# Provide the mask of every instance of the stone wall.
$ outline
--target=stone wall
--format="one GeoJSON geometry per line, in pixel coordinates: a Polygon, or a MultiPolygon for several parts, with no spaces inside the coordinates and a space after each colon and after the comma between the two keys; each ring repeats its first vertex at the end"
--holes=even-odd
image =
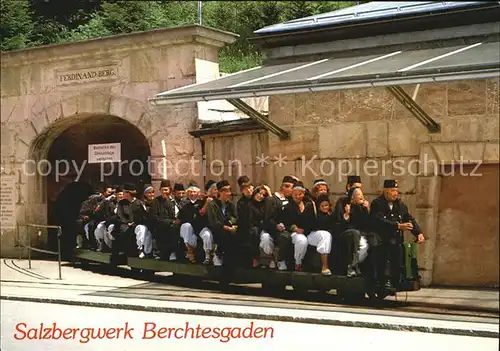
{"type": "MultiPolygon", "coordinates": [[[[466,165],[477,162],[498,163],[499,157],[499,79],[434,84],[410,85],[403,87],[410,96],[416,95],[416,101],[430,116],[441,124],[441,133],[432,134],[417,120],[384,88],[270,96],[269,103],[270,119],[282,128],[290,132],[290,140],[283,141],[273,134],[268,132],[267,145],[262,138],[262,145],[254,150],[267,156],[270,163],[263,168],[257,164],[248,174],[259,174],[275,189],[284,175],[293,173],[303,179],[306,186],[311,187],[313,179],[323,176],[330,186],[334,200],[344,192],[347,173],[360,173],[363,180],[365,192],[370,200],[380,195],[383,179],[394,177],[398,179],[404,200],[419,221],[428,239],[425,245],[420,246],[420,259],[424,284],[431,284],[438,222],[439,199],[441,188],[441,167],[423,167],[425,161],[449,164],[462,160],[466,165]],[[350,172],[345,161],[350,161],[354,168],[350,172]],[[284,162],[278,164],[280,154],[284,162]]],[[[231,158],[246,158],[256,156],[252,146],[251,154],[247,151],[251,144],[247,142],[246,147],[233,149],[231,158]]],[[[492,233],[496,238],[498,242],[498,233],[492,233]]]]}
{"type": "MultiPolygon", "coordinates": [[[[26,223],[47,223],[47,202],[46,183],[43,177],[27,178],[20,169],[27,159],[46,159],[50,146],[57,136],[70,126],[81,122],[80,116],[114,116],[122,118],[134,125],[148,141],[153,162],[161,163],[164,156],[172,163],[201,155],[199,144],[187,133],[196,127],[197,115],[196,103],[179,106],[152,107],[147,100],[162,91],[194,83],[196,79],[195,59],[218,62],[218,50],[226,43],[234,41],[234,36],[227,33],[198,26],[187,26],[176,28],[157,30],[59,45],[2,53],[1,80],[1,160],[2,174],[16,174],[16,187],[23,200],[15,204],[16,220],[19,232],[24,233],[26,223]],[[166,144],[166,155],[163,156],[162,139],[166,144]]],[[[16,230],[2,230],[1,256],[15,255],[16,230]]],[[[178,177],[171,168],[167,175],[175,180],[187,181],[189,175],[185,172],[178,177]]],[[[153,180],[160,178],[162,174],[153,174],[153,180]]]]}

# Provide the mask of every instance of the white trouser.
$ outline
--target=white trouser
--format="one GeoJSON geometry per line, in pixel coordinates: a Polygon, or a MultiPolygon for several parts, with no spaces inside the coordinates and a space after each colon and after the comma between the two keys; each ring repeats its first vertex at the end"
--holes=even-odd
{"type": "Polygon", "coordinates": [[[106,229],[105,225],[105,221],[101,221],[97,226],[95,230],[94,231],[94,235],[97,241],[101,241],[104,240],[106,229]]]}
{"type": "Polygon", "coordinates": [[[330,232],[323,230],[319,230],[317,231],[312,231],[307,237],[308,244],[316,247],[318,254],[329,254],[331,250],[331,246],[332,238],[330,232]]]}
{"type": "Polygon", "coordinates": [[[104,240],[105,244],[110,248],[112,248],[112,242],[114,239],[114,238],[111,233],[113,232],[114,228],[114,224],[110,224],[108,227],[106,233],[105,231],[104,240]]]}
{"type": "Polygon", "coordinates": [[[87,240],[90,240],[89,231],[89,223],[88,223],[84,225],[84,229],[87,240]]]}
{"type": "Polygon", "coordinates": [[[291,235],[292,243],[294,246],[294,257],[296,265],[301,265],[302,263],[303,258],[304,258],[307,251],[308,242],[307,237],[303,234],[301,234],[294,232],[291,235]]]}
{"type": "Polygon", "coordinates": [[[152,252],[153,240],[151,232],[148,229],[145,225],[137,225],[134,230],[134,232],[136,236],[136,243],[138,248],[143,248],[143,252],[146,254],[150,254],[152,252]]]}
{"type": "Polygon", "coordinates": [[[269,233],[262,231],[261,230],[260,237],[260,248],[263,250],[266,255],[272,255],[272,254],[274,250],[274,243],[273,239],[269,233]]]}
{"type": "Polygon", "coordinates": [[[211,230],[206,227],[205,227],[200,231],[199,235],[200,237],[203,241],[203,248],[206,252],[206,250],[211,250],[213,247],[213,236],[211,230]]]}
{"type": "Polygon", "coordinates": [[[194,248],[198,247],[197,246],[197,237],[194,230],[193,226],[189,223],[183,223],[180,228],[180,235],[181,237],[184,241],[184,243],[194,248]]]}
{"type": "Polygon", "coordinates": [[[358,256],[358,262],[361,263],[365,260],[368,254],[368,252],[369,246],[365,236],[361,236],[359,245],[358,256]]]}

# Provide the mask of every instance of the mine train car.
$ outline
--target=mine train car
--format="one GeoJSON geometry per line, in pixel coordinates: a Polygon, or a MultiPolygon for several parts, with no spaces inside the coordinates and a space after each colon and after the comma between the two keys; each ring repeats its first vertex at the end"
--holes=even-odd
{"type": "MultiPolygon", "coordinates": [[[[305,293],[310,290],[325,292],[335,289],[338,296],[345,300],[356,301],[367,298],[379,300],[398,292],[409,291],[416,291],[420,289],[420,277],[418,273],[417,254],[417,244],[412,242],[406,242],[402,244],[399,278],[399,282],[394,285],[395,290],[389,291],[382,287],[371,287],[362,276],[348,278],[345,273],[336,269],[334,259],[332,265],[333,276],[324,276],[318,273],[321,266],[319,254],[310,246],[304,262],[304,272],[285,271],[257,268],[251,268],[251,263],[247,260],[242,260],[243,255],[238,255],[232,263],[218,267],[190,263],[186,260],[181,260],[174,262],[157,260],[150,258],[141,258],[124,255],[118,255],[82,249],[77,249],[74,254],[74,262],[87,264],[91,262],[114,266],[125,265],[136,271],[141,272],[145,277],[156,272],[172,272],[176,277],[184,278],[217,281],[223,285],[232,283],[237,284],[262,284],[262,288],[274,293],[279,293],[280,289],[284,291],[287,285],[293,287],[294,291],[305,293]]],[[[203,257],[203,252],[196,253],[199,258],[203,257]]]]}

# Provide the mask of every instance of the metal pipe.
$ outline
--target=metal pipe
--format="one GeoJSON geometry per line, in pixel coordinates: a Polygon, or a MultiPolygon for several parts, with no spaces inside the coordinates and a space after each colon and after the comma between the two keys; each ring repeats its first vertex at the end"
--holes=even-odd
{"type": "Polygon", "coordinates": [[[62,227],[59,227],[58,230],[57,238],[58,242],[58,257],[59,275],[59,280],[62,280],[61,262],[61,246],[60,242],[62,234],[62,227]]]}
{"type": "Polygon", "coordinates": [[[198,23],[201,27],[202,23],[202,1],[198,1],[197,7],[198,9],[198,23]]]}
{"type": "Polygon", "coordinates": [[[28,255],[29,265],[29,269],[33,268],[31,266],[31,237],[29,231],[29,225],[27,228],[28,244],[28,255]]]}

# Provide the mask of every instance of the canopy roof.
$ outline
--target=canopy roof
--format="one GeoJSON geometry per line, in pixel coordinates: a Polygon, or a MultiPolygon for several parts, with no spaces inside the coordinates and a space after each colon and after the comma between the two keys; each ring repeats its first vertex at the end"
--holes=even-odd
{"type": "Polygon", "coordinates": [[[496,5],[490,1],[439,2],[433,1],[374,1],[366,3],[312,16],[296,19],[262,28],[254,32],[257,35],[271,35],[286,32],[294,32],[302,30],[307,30],[338,25],[344,25],[365,22],[371,22],[393,20],[417,15],[443,13],[460,9],[464,9],[482,6],[496,5]]]}
{"type": "Polygon", "coordinates": [[[208,82],[195,84],[157,94],[150,102],[157,104],[177,104],[189,102],[243,98],[247,97],[346,89],[390,86],[421,83],[454,81],[458,80],[488,78],[500,76],[500,54],[498,37],[494,36],[489,39],[478,39],[464,43],[438,47],[405,49],[397,48],[386,48],[373,53],[343,55],[335,54],[329,57],[298,62],[267,65],[257,67],[225,76],[208,82]]]}

